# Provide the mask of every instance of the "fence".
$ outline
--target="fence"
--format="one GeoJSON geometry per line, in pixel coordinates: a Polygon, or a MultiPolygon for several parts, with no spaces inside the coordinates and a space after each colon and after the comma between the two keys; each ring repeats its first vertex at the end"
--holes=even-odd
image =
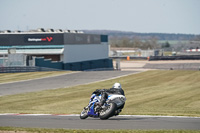
{"type": "Polygon", "coordinates": [[[200,55],[185,55],[183,56],[151,56],[149,57],[149,61],[158,60],[200,60],[200,55]]]}
{"type": "Polygon", "coordinates": [[[22,67],[0,67],[0,73],[9,73],[24,72],[30,72],[45,71],[62,71],[59,69],[48,68],[42,67],[31,67],[26,66],[22,67]]]}
{"type": "Polygon", "coordinates": [[[26,66],[27,62],[26,57],[26,55],[20,54],[10,54],[6,55],[5,57],[5,55],[2,57],[0,57],[0,66],[3,67],[1,66],[6,67],[23,66],[26,66]]]}
{"type": "Polygon", "coordinates": [[[162,50],[142,50],[138,49],[140,50],[114,50],[110,51],[110,57],[124,57],[128,56],[133,57],[144,57],[142,58],[152,56],[157,56],[162,54],[162,50]]]}

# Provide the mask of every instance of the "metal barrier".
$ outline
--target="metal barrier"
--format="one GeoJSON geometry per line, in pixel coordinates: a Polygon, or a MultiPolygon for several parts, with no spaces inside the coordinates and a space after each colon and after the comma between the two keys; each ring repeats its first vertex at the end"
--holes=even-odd
{"type": "Polygon", "coordinates": [[[62,71],[64,70],[50,68],[42,67],[29,67],[23,66],[25,67],[0,67],[0,73],[11,73],[26,72],[30,72],[45,71],[62,71]]]}
{"type": "Polygon", "coordinates": [[[183,56],[151,56],[149,57],[149,61],[154,60],[200,60],[200,55],[185,55],[183,56]]]}
{"type": "MultiPolygon", "coordinates": [[[[129,59],[140,60],[147,60],[147,57],[135,57],[129,56],[129,59]]],[[[127,56],[112,56],[109,58],[114,59],[123,59],[127,60],[127,56]]]]}

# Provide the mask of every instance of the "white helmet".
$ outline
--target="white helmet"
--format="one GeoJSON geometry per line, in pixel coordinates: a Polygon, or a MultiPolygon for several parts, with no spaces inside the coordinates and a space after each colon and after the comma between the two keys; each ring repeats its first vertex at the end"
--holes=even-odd
{"type": "Polygon", "coordinates": [[[121,89],[122,88],[120,83],[115,83],[112,88],[119,89],[121,89]]]}

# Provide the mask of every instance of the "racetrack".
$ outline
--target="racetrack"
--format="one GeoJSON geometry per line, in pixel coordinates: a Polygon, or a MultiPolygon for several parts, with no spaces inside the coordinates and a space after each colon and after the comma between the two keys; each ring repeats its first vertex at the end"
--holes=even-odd
{"type": "MultiPolygon", "coordinates": [[[[107,120],[102,120],[93,118],[89,118],[85,120],[80,120],[79,116],[61,115],[20,115],[0,115],[0,126],[23,127],[46,128],[54,128],[77,129],[181,129],[200,130],[200,118],[178,117],[142,116],[121,116],[113,117],[107,120]]],[[[32,80],[12,83],[0,84],[0,92],[2,96],[28,92],[44,90],[49,89],[53,89],[66,87],[73,86],[81,84],[85,84],[102,80],[104,80],[130,74],[137,73],[137,71],[96,71],[92,72],[81,72],[52,77],[32,80]]]]}
{"type": "Polygon", "coordinates": [[[63,115],[10,115],[0,115],[0,126],[19,127],[40,128],[53,128],[74,129],[148,129],[174,129],[195,130],[200,130],[200,118],[178,117],[170,117],[150,116],[121,116],[113,117],[107,120],[101,120],[98,118],[90,118],[83,120],[80,119],[79,116],[63,115]]]}
{"type": "Polygon", "coordinates": [[[0,96],[17,94],[21,93],[38,91],[50,89],[64,88],[77,85],[86,84],[103,80],[105,80],[118,77],[120,76],[127,75],[135,73],[139,73],[136,71],[87,71],[85,72],[81,72],[66,74],[63,75],[50,77],[32,80],[18,82],[10,83],[0,84],[0,96]]]}

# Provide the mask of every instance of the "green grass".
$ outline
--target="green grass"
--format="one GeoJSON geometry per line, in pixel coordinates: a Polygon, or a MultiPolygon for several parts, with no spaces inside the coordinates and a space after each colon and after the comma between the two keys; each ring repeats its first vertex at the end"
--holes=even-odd
{"type": "Polygon", "coordinates": [[[0,83],[14,82],[17,81],[26,80],[39,78],[51,76],[62,75],[60,74],[70,73],[70,71],[49,71],[47,72],[34,72],[18,73],[4,73],[0,74],[0,83]]]}
{"type": "Polygon", "coordinates": [[[149,71],[106,81],[66,88],[62,88],[53,90],[49,90],[37,92],[0,97],[0,113],[35,113],[66,114],[79,114],[83,107],[87,105],[91,94],[95,89],[107,88],[111,87],[113,83],[117,82],[121,83],[126,95],[127,99],[125,106],[121,114],[138,115],[159,115],[182,116],[200,116],[200,71],[172,71],[156,70],[154,71],[149,71]]]}
{"type": "Polygon", "coordinates": [[[84,130],[68,129],[51,129],[35,128],[22,128],[6,127],[0,127],[0,132],[1,133],[1,131],[5,131],[4,133],[6,133],[6,131],[12,131],[19,133],[21,132],[22,133],[27,133],[25,132],[32,133],[200,133],[200,131],[196,130],[84,130]]]}

